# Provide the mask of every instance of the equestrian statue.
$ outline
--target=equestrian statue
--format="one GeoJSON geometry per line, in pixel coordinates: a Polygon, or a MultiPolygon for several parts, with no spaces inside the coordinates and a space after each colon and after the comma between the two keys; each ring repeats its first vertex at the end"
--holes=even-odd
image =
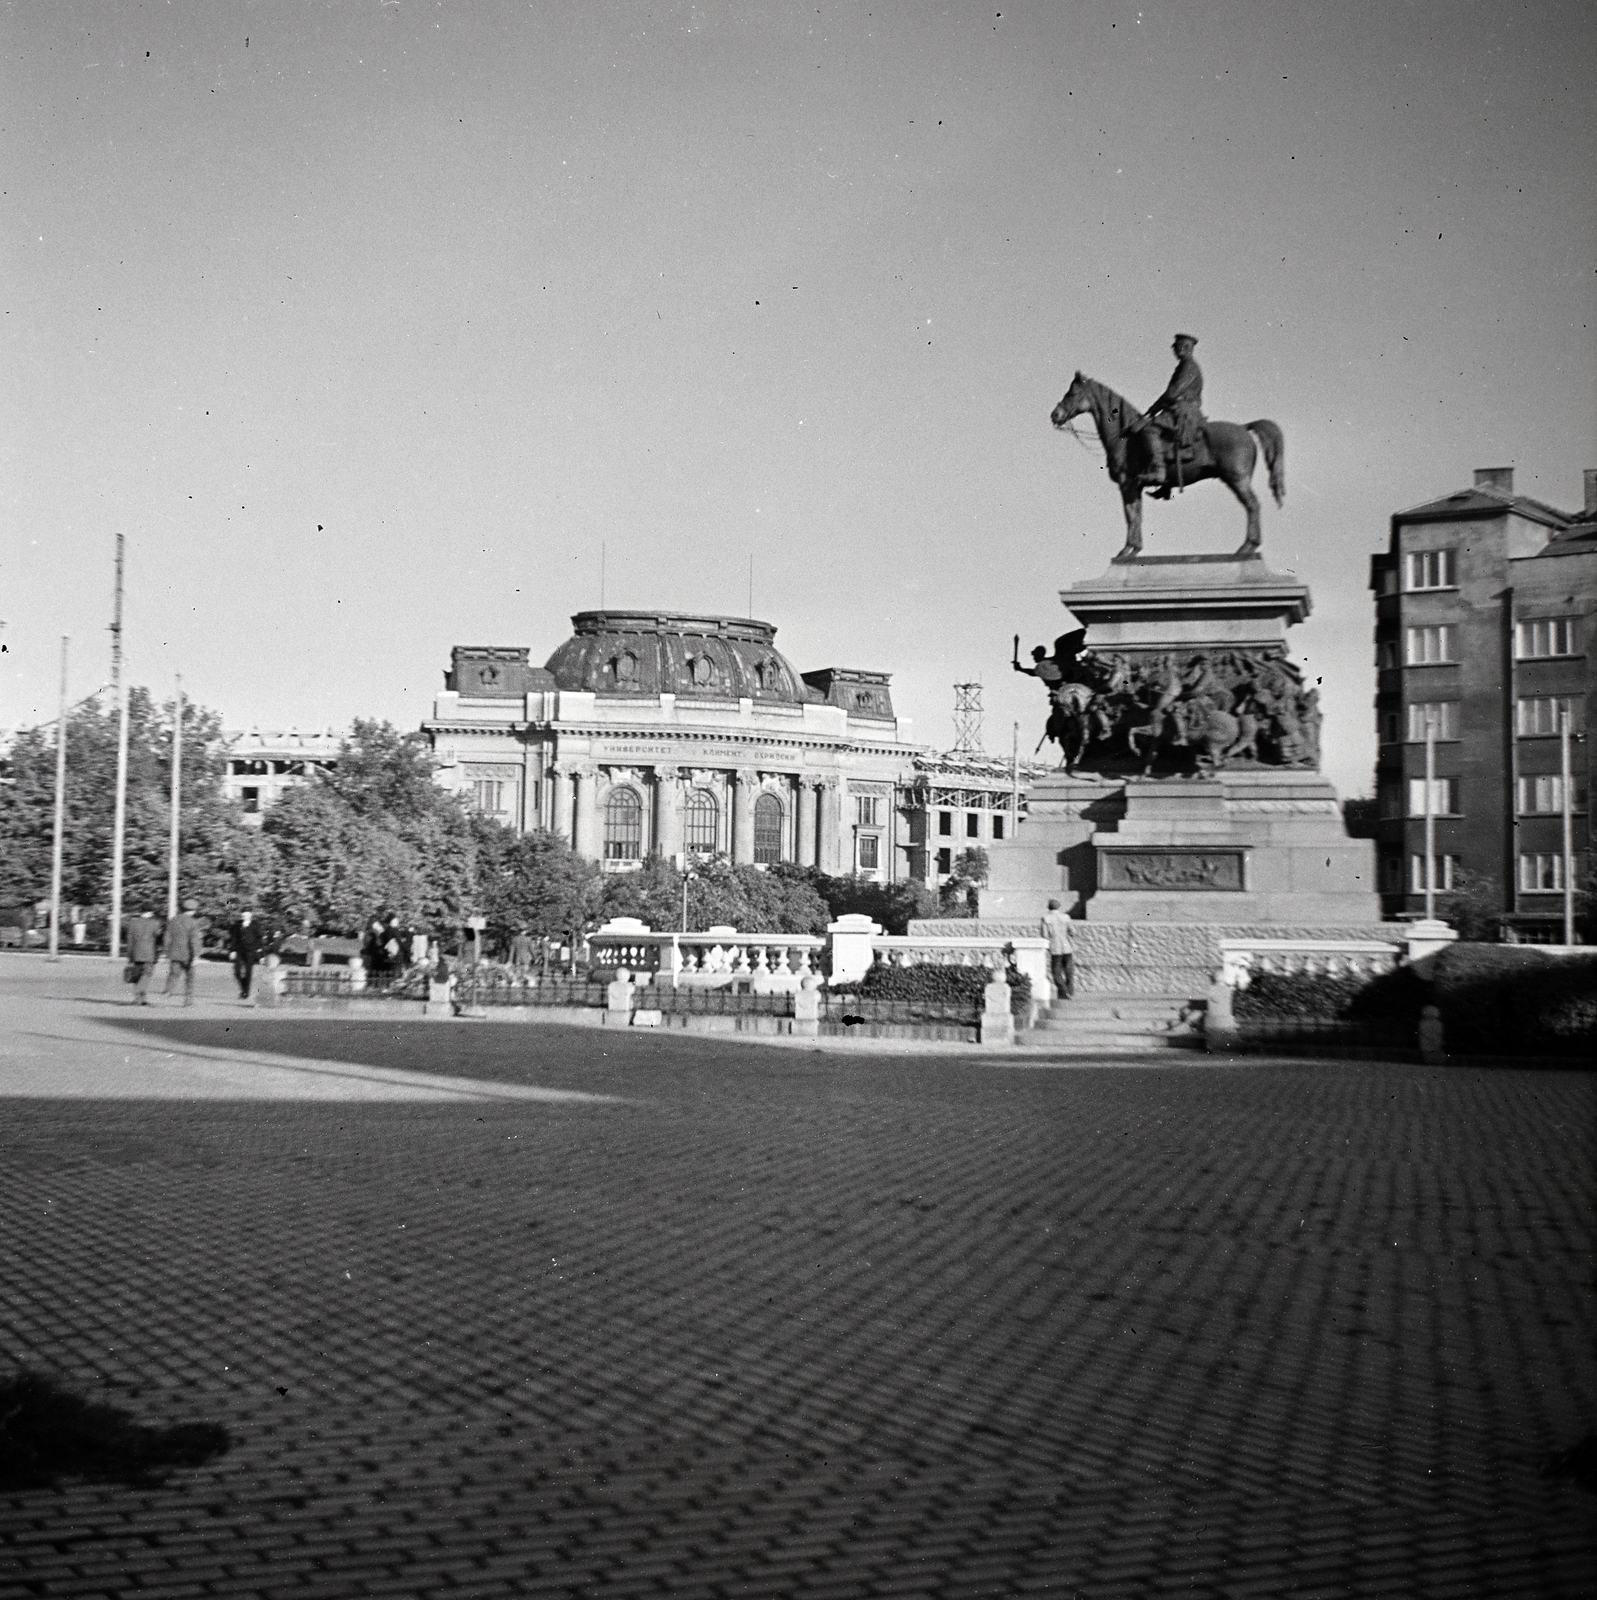
{"type": "Polygon", "coordinates": [[[1115,560],[1131,560],[1142,551],[1142,494],[1147,490],[1166,500],[1173,490],[1209,478],[1221,479],[1248,513],[1246,535],[1235,559],[1258,558],[1261,541],[1259,504],[1250,483],[1261,446],[1276,505],[1284,504],[1284,438],[1277,424],[1264,418],[1242,425],[1202,417],[1202,373],[1194,358],[1195,336],[1177,333],[1172,347],[1178,363],[1165,391],[1144,414],[1106,386],[1078,372],[1050,418],[1056,428],[1065,430],[1073,417],[1091,414],[1104,449],[1109,475],[1121,490],[1128,540],[1115,560]]]}

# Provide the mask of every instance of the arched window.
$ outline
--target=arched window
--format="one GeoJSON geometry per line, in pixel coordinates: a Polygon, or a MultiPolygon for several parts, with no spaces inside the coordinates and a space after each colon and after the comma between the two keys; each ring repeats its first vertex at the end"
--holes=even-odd
{"type": "Polygon", "coordinates": [[[638,794],[630,788],[618,788],[612,792],[606,803],[605,820],[604,859],[613,861],[636,860],[642,856],[642,807],[638,794]]]}
{"type": "Polygon", "coordinates": [[[693,789],[687,797],[684,810],[684,841],[687,852],[712,855],[718,847],[718,805],[715,796],[706,789],[693,789]]]}
{"type": "Polygon", "coordinates": [[[783,860],[783,811],[780,801],[773,794],[765,793],[758,796],[754,805],[754,859],[756,864],[774,864],[783,860]]]}

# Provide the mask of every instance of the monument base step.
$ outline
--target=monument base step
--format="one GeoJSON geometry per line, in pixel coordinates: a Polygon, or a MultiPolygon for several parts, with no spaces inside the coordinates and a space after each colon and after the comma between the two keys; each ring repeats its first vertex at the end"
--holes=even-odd
{"type": "Polygon", "coordinates": [[[1189,997],[1171,995],[1083,993],[1070,1000],[1057,1000],[1041,1009],[1031,1031],[1019,1037],[1023,1042],[1039,1048],[1118,1051],[1152,1051],[1202,1047],[1202,1035],[1183,1021],[1183,1012],[1191,1003],[1189,997]]]}

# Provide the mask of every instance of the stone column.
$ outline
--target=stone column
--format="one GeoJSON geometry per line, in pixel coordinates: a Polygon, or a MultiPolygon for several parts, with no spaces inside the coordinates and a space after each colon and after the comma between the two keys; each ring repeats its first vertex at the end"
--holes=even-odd
{"type": "Polygon", "coordinates": [[[680,771],[676,766],[656,765],[654,769],[654,834],[655,852],[662,858],[668,860],[683,851],[682,802],[679,781],[680,771]]]}
{"type": "Polygon", "coordinates": [[[729,795],[732,805],[732,859],[735,864],[752,864],[754,860],[754,827],[753,808],[757,790],[756,774],[738,769],[730,774],[729,795]]]}
{"type": "Polygon", "coordinates": [[[552,789],[552,810],[551,831],[569,845],[573,836],[572,782],[569,768],[562,766],[553,766],[548,769],[548,780],[552,789]]]}
{"type": "Polygon", "coordinates": [[[822,872],[835,875],[845,870],[840,861],[839,845],[840,831],[840,782],[834,778],[828,778],[818,785],[819,829],[819,851],[817,864],[822,872]]]}
{"type": "Polygon", "coordinates": [[[576,798],[574,836],[574,850],[589,860],[599,860],[601,852],[596,801],[598,778],[596,770],[590,767],[581,767],[576,770],[576,798]]]}
{"type": "Polygon", "coordinates": [[[812,867],[816,865],[817,796],[815,781],[802,774],[797,781],[797,799],[795,845],[795,859],[801,866],[812,867]]]}

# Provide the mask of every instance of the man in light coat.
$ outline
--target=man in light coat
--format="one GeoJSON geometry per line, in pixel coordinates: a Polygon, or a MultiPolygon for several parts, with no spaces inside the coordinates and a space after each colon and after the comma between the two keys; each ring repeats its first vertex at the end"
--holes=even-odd
{"type": "Polygon", "coordinates": [[[1059,899],[1048,899],[1047,912],[1041,920],[1041,934],[1049,943],[1050,973],[1056,992],[1060,998],[1069,999],[1074,995],[1072,919],[1061,909],[1059,899]]]}

